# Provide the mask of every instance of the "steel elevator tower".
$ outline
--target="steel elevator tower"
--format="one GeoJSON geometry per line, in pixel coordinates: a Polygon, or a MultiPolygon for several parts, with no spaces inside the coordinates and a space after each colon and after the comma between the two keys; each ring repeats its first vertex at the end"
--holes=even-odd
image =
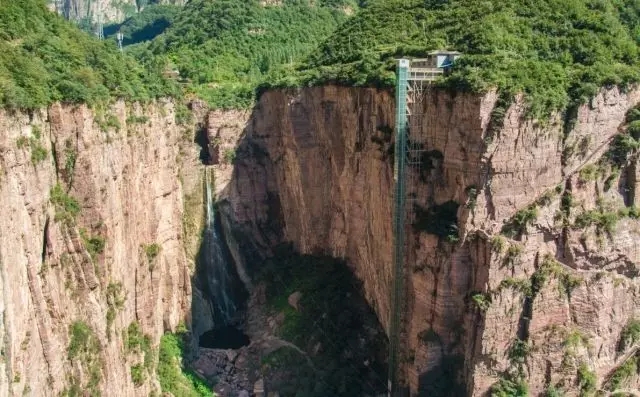
{"type": "Polygon", "coordinates": [[[96,10],[96,35],[99,40],[103,40],[104,38],[104,24],[103,17],[102,2],[99,0],[97,1],[96,10]]]}
{"type": "Polygon", "coordinates": [[[389,325],[389,358],[388,397],[401,397],[408,396],[407,383],[401,372],[400,363],[407,353],[405,347],[406,333],[404,328],[405,318],[406,281],[408,273],[408,265],[414,262],[406,236],[411,236],[412,225],[415,221],[415,207],[420,176],[423,171],[422,165],[426,151],[426,134],[429,128],[428,123],[426,101],[431,84],[445,73],[460,55],[456,52],[444,51],[436,51],[429,54],[429,59],[398,59],[396,91],[396,109],[394,173],[393,222],[392,228],[393,236],[393,274],[391,290],[391,309],[389,325]]]}

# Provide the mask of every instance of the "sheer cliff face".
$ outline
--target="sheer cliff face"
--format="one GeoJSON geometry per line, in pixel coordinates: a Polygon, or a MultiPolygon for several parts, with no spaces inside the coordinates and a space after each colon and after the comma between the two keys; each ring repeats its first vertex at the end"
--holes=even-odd
{"type": "MultiPolygon", "coordinates": [[[[81,20],[87,18],[96,23],[99,10],[102,14],[103,22],[119,22],[125,19],[126,16],[132,13],[140,11],[148,1],[130,0],[104,0],[100,1],[84,0],[49,0],[48,4],[52,10],[54,10],[69,20],[81,20]]],[[[184,5],[187,0],[161,0],[156,3],[163,4],[184,5]]]]}
{"type": "MultiPolygon", "coordinates": [[[[124,331],[133,323],[138,324],[141,333],[149,336],[154,350],[162,333],[188,318],[191,308],[190,266],[185,254],[183,194],[199,190],[197,152],[189,141],[185,142],[183,128],[174,124],[173,105],[169,103],[142,108],[119,103],[98,116],[84,107],[55,106],[29,115],[0,111],[0,207],[4,211],[0,221],[1,312],[0,337],[3,346],[0,367],[0,395],[55,395],[76,385],[82,390],[101,390],[102,395],[145,395],[159,388],[153,370],[144,368],[144,356],[137,346],[125,346],[124,331]],[[130,366],[140,365],[144,373],[142,385],[133,385],[130,366]]],[[[187,234],[199,225],[185,225],[187,234]]]]}
{"type": "MultiPolygon", "coordinates": [[[[597,377],[597,386],[607,387],[610,376],[635,350],[619,342],[624,328],[640,310],[636,276],[640,252],[636,246],[640,223],[623,210],[635,202],[636,165],[626,166],[617,174],[602,160],[612,138],[624,129],[625,112],[640,101],[639,91],[603,90],[590,104],[579,107],[575,123],[568,125],[557,114],[544,124],[527,121],[521,99],[503,112],[495,111],[497,95],[478,96],[432,92],[425,99],[425,114],[418,135],[428,152],[409,192],[415,193],[416,204],[428,214],[427,225],[442,222],[442,204],[458,204],[456,223],[460,240],[410,227],[404,363],[407,380],[414,392],[482,395],[500,379],[525,378],[533,396],[552,385],[570,392],[578,390],[578,372],[592,371],[597,377]],[[601,221],[585,222],[586,217],[608,212],[617,214],[613,225],[603,227],[601,221]]],[[[257,106],[240,145],[233,178],[223,193],[229,204],[221,207],[236,229],[251,237],[260,252],[281,241],[291,241],[303,253],[319,252],[346,258],[364,284],[365,293],[386,328],[388,320],[391,278],[393,165],[392,130],[394,123],[394,102],[390,93],[367,89],[326,87],[265,94],[257,106]]],[[[627,381],[632,389],[638,384],[634,374],[627,381]]]]}
{"type": "Polygon", "coordinates": [[[97,22],[97,15],[102,12],[102,22],[119,21],[123,20],[125,16],[125,12],[137,11],[137,0],[107,1],[75,0],[49,0],[50,9],[54,10],[67,19],[77,21],[87,18],[93,22],[97,22]]]}

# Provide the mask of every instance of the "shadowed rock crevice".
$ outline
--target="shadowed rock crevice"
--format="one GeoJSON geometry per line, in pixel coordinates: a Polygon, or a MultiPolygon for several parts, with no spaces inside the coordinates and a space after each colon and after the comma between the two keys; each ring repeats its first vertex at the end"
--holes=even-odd
{"type": "Polygon", "coordinates": [[[212,349],[238,349],[250,345],[250,338],[240,330],[232,326],[226,325],[228,326],[222,326],[206,332],[199,337],[199,343],[201,347],[212,349]]]}
{"type": "Polygon", "coordinates": [[[209,138],[206,128],[198,128],[195,133],[194,142],[200,147],[200,151],[199,158],[202,163],[206,165],[213,165],[219,163],[219,155],[217,145],[212,145],[209,138]]]}

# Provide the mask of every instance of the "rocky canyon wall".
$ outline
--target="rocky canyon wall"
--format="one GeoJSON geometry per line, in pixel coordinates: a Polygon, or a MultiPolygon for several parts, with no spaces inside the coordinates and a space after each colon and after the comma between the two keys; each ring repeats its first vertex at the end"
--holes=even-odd
{"type": "MultiPolygon", "coordinates": [[[[0,395],[56,395],[73,387],[101,391],[103,395],[146,395],[159,388],[153,369],[146,368],[144,353],[127,343],[130,334],[148,335],[154,350],[163,332],[186,320],[197,336],[214,326],[210,298],[192,282],[204,219],[204,162],[214,166],[211,178],[223,229],[238,275],[250,293],[263,260],[279,242],[292,242],[297,251],[343,257],[363,284],[365,296],[386,329],[390,310],[395,100],[386,90],[327,87],[265,92],[252,112],[210,112],[194,103],[192,111],[207,133],[196,137],[203,150],[195,144],[192,126],[179,125],[171,101],[146,106],[118,103],[106,109],[54,105],[46,111],[0,114],[0,206],[5,212],[0,220],[1,314],[0,395]],[[130,368],[146,370],[143,383],[134,384],[130,368]]],[[[639,312],[637,271],[640,210],[636,210],[638,170],[636,155],[621,155],[627,128],[625,113],[640,102],[640,91],[602,90],[569,121],[556,114],[543,122],[528,121],[521,97],[506,106],[497,94],[473,95],[431,91],[424,99],[423,116],[412,121],[412,138],[421,149],[418,167],[410,173],[414,225],[408,227],[407,293],[402,356],[404,376],[414,395],[484,395],[493,386],[526,383],[532,396],[554,387],[576,396],[582,388],[609,388],[637,355],[637,341],[627,332],[639,312]]],[[[638,389],[638,375],[628,370],[617,388],[638,389]]]]}
{"type": "MultiPolygon", "coordinates": [[[[424,98],[423,116],[413,124],[412,138],[422,146],[420,169],[412,171],[410,191],[417,219],[408,231],[407,300],[403,360],[406,379],[414,395],[484,395],[492,386],[527,383],[532,396],[554,387],[576,396],[581,388],[611,388],[611,377],[626,359],[634,356],[636,347],[619,341],[640,308],[637,296],[638,222],[633,208],[636,176],[633,156],[614,168],[606,155],[615,136],[625,132],[625,113],[640,101],[639,91],[602,90],[589,104],[581,106],[571,124],[557,114],[542,122],[529,121],[522,97],[505,106],[495,92],[480,96],[433,91],[424,98]],[[584,381],[591,374],[596,381],[584,381]]],[[[328,254],[346,259],[364,285],[365,295],[387,328],[391,282],[394,102],[390,92],[329,86],[291,91],[271,91],[263,95],[248,123],[238,149],[231,181],[221,194],[221,209],[235,234],[252,243],[244,251],[266,254],[278,242],[291,241],[299,252],[328,254]]],[[[632,389],[638,386],[635,373],[622,383],[632,389]]],[[[244,264],[249,274],[255,261],[244,264]]]]}
{"type": "MultiPolygon", "coordinates": [[[[50,9],[57,12],[69,20],[77,21],[87,19],[93,22],[97,22],[97,14],[102,11],[102,20],[104,23],[113,22],[120,22],[135,13],[141,11],[150,1],[130,0],[48,0],[48,4],[50,9]]],[[[186,0],[162,0],[153,3],[180,5],[184,5],[186,0]]]]}
{"type": "Polygon", "coordinates": [[[51,106],[48,110],[23,113],[0,112],[0,205],[4,213],[0,220],[0,291],[2,358],[0,365],[0,395],[58,396],[62,391],[86,390],[108,396],[147,395],[154,390],[160,391],[151,357],[146,357],[139,341],[148,336],[152,350],[156,351],[160,336],[191,317],[191,278],[202,220],[202,171],[191,129],[175,123],[173,103],[167,102],[147,106],[118,104],[91,112],[86,106],[51,106]],[[142,380],[133,381],[132,366],[142,371],[142,380]]]}

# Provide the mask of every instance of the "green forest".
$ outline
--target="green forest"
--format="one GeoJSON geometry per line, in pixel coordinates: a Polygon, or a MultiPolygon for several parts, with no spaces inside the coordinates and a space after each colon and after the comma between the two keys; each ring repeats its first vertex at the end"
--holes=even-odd
{"type": "Polygon", "coordinates": [[[315,85],[330,82],[348,85],[391,86],[394,81],[394,58],[402,56],[422,56],[434,49],[458,50],[465,54],[451,75],[440,85],[460,91],[483,92],[495,86],[508,93],[524,92],[528,95],[532,115],[538,116],[581,102],[594,95],[599,87],[605,85],[623,85],[640,80],[640,72],[637,66],[640,35],[639,19],[640,0],[515,0],[511,1],[461,0],[374,0],[348,23],[344,24],[300,65],[293,70],[282,71],[267,86],[315,85]]]}
{"type": "Polygon", "coordinates": [[[129,56],[120,53],[112,43],[99,41],[46,9],[43,0],[0,0],[0,104],[10,108],[29,109],[41,107],[56,101],[91,104],[117,97],[135,101],[144,101],[161,96],[177,95],[179,92],[176,85],[162,78],[161,65],[150,61],[144,66],[129,56]]]}
{"type": "Polygon", "coordinates": [[[248,107],[253,103],[255,87],[264,81],[266,75],[280,65],[298,62],[310,54],[348,17],[343,8],[349,6],[356,8],[354,3],[344,0],[332,0],[316,1],[313,6],[308,0],[285,0],[281,6],[262,6],[258,0],[191,0],[175,18],[172,25],[161,35],[150,42],[135,46],[129,50],[142,61],[162,59],[170,68],[179,70],[181,77],[188,81],[187,92],[207,100],[212,106],[225,108],[248,107]]]}
{"type": "Polygon", "coordinates": [[[581,103],[593,96],[602,85],[624,85],[639,81],[638,54],[640,0],[516,0],[507,2],[479,0],[285,0],[279,5],[263,5],[257,0],[190,0],[185,7],[151,4],[121,23],[106,26],[107,41],[101,42],[46,10],[42,0],[0,1],[0,101],[5,107],[34,108],[56,101],[93,103],[115,97],[131,100],[146,100],[165,95],[200,97],[216,108],[246,108],[253,105],[257,93],[269,88],[309,86],[330,83],[353,86],[393,87],[395,59],[401,56],[422,56],[434,49],[458,50],[464,54],[450,75],[439,83],[441,87],[459,91],[482,92],[496,87],[509,96],[524,91],[530,105],[530,114],[536,118],[581,103]],[[181,85],[160,76],[167,70],[179,70],[181,85]],[[125,54],[118,53],[114,36],[119,31],[124,34],[125,54]]]}

